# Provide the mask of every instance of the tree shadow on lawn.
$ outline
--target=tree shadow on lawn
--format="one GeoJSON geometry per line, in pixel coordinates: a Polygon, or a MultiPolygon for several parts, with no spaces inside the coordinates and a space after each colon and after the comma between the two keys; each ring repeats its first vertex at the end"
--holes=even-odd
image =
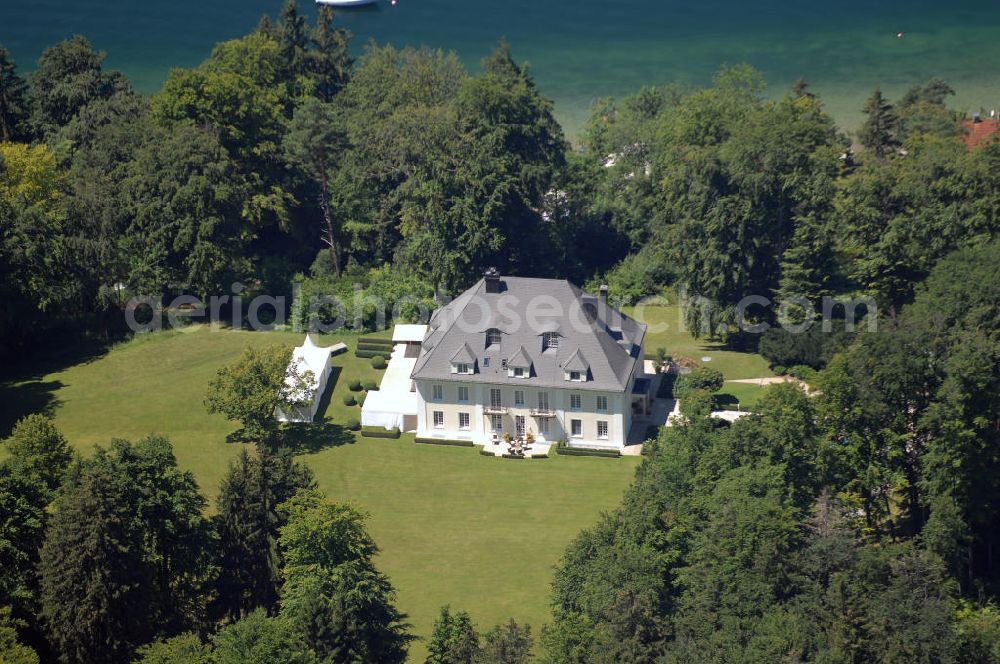
{"type": "Polygon", "coordinates": [[[355,435],[343,425],[325,421],[320,422],[287,424],[282,429],[278,436],[279,445],[283,448],[289,448],[296,454],[313,454],[331,447],[337,447],[355,442],[355,435]]]}
{"type": "Polygon", "coordinates": [[[62,345],[38,350],[13,359],[0,368],[0,439],[7,437],[18,420],[30,414],[40,413],[51,416],[62,401],[54,395],[65,384],[58,380],[43,380],[48,375],[58,373],[71,367],[92,362],[107,354],[110,345],[94,340],[75,340],[62,345]]]}
{"type": "Polygon", "coordinates": [[[37,380],[11,381],[0,383],[0,439],[6,438],[10,433],[18,420],[30,414],[39,413],[52,416],[57,406],[62,402],[54,394],[64,385],[60,380],[43,381],[37,380]]]}

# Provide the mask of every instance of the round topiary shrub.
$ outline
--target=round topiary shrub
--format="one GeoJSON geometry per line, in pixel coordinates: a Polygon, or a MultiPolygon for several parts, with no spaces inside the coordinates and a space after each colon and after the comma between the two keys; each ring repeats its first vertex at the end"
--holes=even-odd
{"type": "Polygon", "coordinates": [[[357,379],[353,379],[348,383],[348,387],[350,391],[354,392],[358,392],[362,389],[362,385],[361,381],[357,379]]]}
{"type": "Polygon", "coordinates": [[[346,428],[351,431],[358,431],[361,429],[361,425],[360,420],[356,419],[357,418],[353,418],[347,421],[346,428]]]}
{"type": "Polygon", "coordinates": [[[365,390],[368,391],[378,390],[379,388],[378,384],[373,380],[367,380],[362,383],[365,390]]]}
{"type": "Polygon", "coordinates": [[[350,394],[344,396],[343,401],[344,405],[348,406],[352,406],[356,404],[356,400],[354,396],[350,394]]]}
{"type": "Polygon", "coordinates": [[[382,370],[386,368],[386,361],[384,357],[380,355],[376,355],[371,358],[371,364],[374,369],[378,370],[382,370]]]}

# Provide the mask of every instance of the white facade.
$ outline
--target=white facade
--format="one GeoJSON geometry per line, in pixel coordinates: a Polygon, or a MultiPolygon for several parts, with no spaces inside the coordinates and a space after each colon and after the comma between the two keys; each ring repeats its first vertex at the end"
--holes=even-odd
{"type": "Polygon", "coordinates": [[[537,440],[551,443],[566,442],[569,446],[620,450],[625,446],[632,420],[631,387],[635,380],[633,375],[628,393],[599,391],[587,389],[532,387],[529,378],[524,385],[468,383],[457,381],[416,381],[418,426],[417,437],[435,437],[453,440],[470,440],[477,444],[489,443],[495,432],[499,437],[508,432],[512,437],[531,432],[537,440]]]}

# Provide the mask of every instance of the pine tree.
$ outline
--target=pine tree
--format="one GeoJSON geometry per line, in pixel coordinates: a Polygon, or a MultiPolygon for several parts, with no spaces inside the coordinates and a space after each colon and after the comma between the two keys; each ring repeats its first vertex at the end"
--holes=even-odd
{"type": "Polygon", "coordinates": [[[274,24],[271,18],[267,13],[261,16],[255,31],[260,34],[267,36],[276,41],[279,39],[280,34],[278,29],[274,24]]]}
{"type": "Polygon", "coordinates": [[[100,467],[84,473],[77,484],[66,490],[60,500],[42,550],[40,563],[42,611],[50,640],[66,662],[116,663],[129,660],[137,647],[151,640],[155,635],[157,614],[149,604],[154,594],[155,567],[144,555],[144,533],[134,515],[135,506],[122,499],[117,480],[108,468],[100,467]]]}
{"type": "Polygon", "coordinates": [[[12,60],[8,51],[0,44],[0,140],[5,142],[22,141],[27,139],[27,126],[26,122],[29,115],[27,99],[27,82],[16,73],[16,62],[12,60]]]}
{"type": "Polygon", "coordinates": [[[97,448],[93,458],[81,462],[71,471],[56,506],[41,553],[40,565],[42,614],[51,640],[66,661],[105,662],[127,661],[141,645],[158,636],[167,636],[203,625],[203,595],[211,570],[208,522],[202,515],[205,504],[190,473],[179,471],[168,440],[152,436],[135,444],[115,440],[109,449],[97,448]]]}
{"type": "Polygon", "coordinates": [[[880,89],[876,89],[863,108],[863,112],[867,117],[858,135],[862,143],[873,152],[878,159],[884,159],[892,148],[899,145],[896,135],[899,120],[893,107],[883,95],[880,89]]]}
{"type": "Polygon", "coordinates": [[[322,5],[319,10],[315,26],[312,31],[311,39],[313,47],[308,56],[308,72],[314,83],[313,94],[322,101],[330,102],[349,80],[353,63],[348,51],[351,35],[349,31],[334,26],[334,13],[330,6],[322,5]]]}
{"type": "Polygon", "coordinates": [[[312,471],[294,462],[289,452],[274,453],[262,448],[259,454],[253,455],[244,450],[230,468],[223,481],[218,503],[216,525],[220,538],[220,571],[218,583],[218,613],[233,619],[244,617],[258,607],[273,611],[277,606],[282,563],[277,544],[280,529],[285,523],[285,517],[278,507],[301,489],[313,487],[312,471]]]}
{"type": "Polygon", "coordinates": [[[820,221],[811,215],[797,222],[790,246],[785,250],[780,264],[781,272],[778,293],[779,299],[788,304],[786,309],[791,320],[797,323],[813,316],[814,310],[798,303],[794,304],[790,303],[789,298],[806,298],[815,305],[823,297],[832,294],[831,283],[837,270],[832,240],[824,230],[820,221]]]}
{"type": "Polygon", "coordinates": [[[286,0],[281,12],[281,22],[278,39],[282,56],[292,77],[297,77],[305,73],[307,50],[309,39],[305,18],[298,12],[296,0],[286,0]]]}
{"type": "Polygon", "coordinates": [[[479,638],[468,614],[464,612],[458,612],[453,615],[450,611],[450,607],[446,605],[441,610],[440,616],[435,622],[428,648],[429,654],[425,664],[474,664],[475,658],[480,650],[479,638]]]}

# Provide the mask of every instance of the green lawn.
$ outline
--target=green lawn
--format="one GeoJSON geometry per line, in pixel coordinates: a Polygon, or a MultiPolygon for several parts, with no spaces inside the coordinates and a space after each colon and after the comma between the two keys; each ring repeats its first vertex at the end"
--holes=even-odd
{"type": "MultiPolygon", "coordinates": [[[[370,515],[370,529],[382,549],[379,564],[398,588],[400,605],[409,615],[416,634],[426,637],[442,603],[469,611],[482,629],[511,617],[531,623],[536,632],[548,618],[549,585],[553,566],[574,534],[595,522],[601,511],[614,507],[632,478],[637,458],[605,459],[554,456],[549,460],[515,461],[481,457],[474,449],[416,445],[408,435],[399,440],[358,438],[335,424],[360,416],[360,408],[343,406],[349,380],[379,377],[368,360],[353,357],[354,336],[336,335],[319,340],[324,346],[343,339],[352,349],[334,359],[336,382],[328,396],[327,416],[334,424],[312,428],[311,452],[303,455],[330,498],[353,501],[370,515]]],[[[171,437],[180,465],[195,472],[202,490],[214,501],[222,474],[241,446],[226,439],[238,427],[220,416],[206,414],[202,401],[206,386],[218,367],[236,358],[245,344],[300,343],[301,335],[286,332],[260,333],[198,328],[144,336],[90,359],[54,358],[34,375],[0,385],[0,435],[5,435],[19,415],[47,409],[74,446],[84,452],[115,437],[136,438],[155,432],[171,437]]],[[[413,649],[414,658],[422,660],[426,648],[419,641],[413,649]]]]}
{"type": "Polygon", "coordinates": [[[724,409],[733,410],[738,409],[745,410],[754,408],[760,399],[768,388],[752,384],[730,383],[727,382],[716,396],[716,401],[719,406],[724,409]]]}
{"type": "MultiPolygon", "coordinates": [[[[651,357],[658,347],[664,347],[669,355],[688,357],[698,362],[722,371],[726,379],[740,379],[773,376],[766,360],[757,354],[728,350],[719,344],[702,339],[694,339],[683,327],[680,306],[676,303],[663,306],[627,307],[623,309],[624,313],[648,324],[650,328],[645,339],[645,353],[651,357]],[[702,362],[703,357],[711,358],[710,362],[702,362]]],[[[671,301],[675,301],[677,297],[670,295],[671,301]]]]}

